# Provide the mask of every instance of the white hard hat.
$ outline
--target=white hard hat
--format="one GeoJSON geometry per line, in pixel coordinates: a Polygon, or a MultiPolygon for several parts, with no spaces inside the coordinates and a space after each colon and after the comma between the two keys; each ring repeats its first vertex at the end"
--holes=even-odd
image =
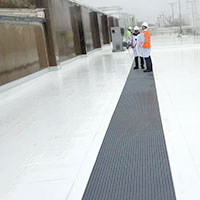
{"type": "Polygon", "coordinates": [[[145,22],[141,25],[148,28],[148,24],[149,23],[145,22]]]}
{"type": "Polygon", "coordinates": [[[128,30],[132,30],[132,27],[129,27],[128,30]]]}
{"type": "Polygon", "coordinates": [[[139,31],[139,27],[137,26],[135,26],[134,29],[135,31],[139,31]]]}

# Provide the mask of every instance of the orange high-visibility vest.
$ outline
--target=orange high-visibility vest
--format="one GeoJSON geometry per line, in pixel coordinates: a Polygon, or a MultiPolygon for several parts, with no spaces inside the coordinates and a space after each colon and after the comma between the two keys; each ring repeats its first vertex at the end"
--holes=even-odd
{"type": "MultiPolygon", "coordinates": [[[[143,31],[144,37],[144,41],[143,48],[147,49],[151,48],[151,35],[149,31],[143,31]]],[[[141,47],[141,40],[139,46],[141,47]]]]}

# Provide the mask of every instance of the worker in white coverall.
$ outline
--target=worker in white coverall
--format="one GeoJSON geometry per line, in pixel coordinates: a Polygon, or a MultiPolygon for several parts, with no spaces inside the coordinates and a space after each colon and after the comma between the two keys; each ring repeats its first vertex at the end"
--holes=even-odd
{"type": "Polygon", "coordinates": [[[139,47],[141,50],[142,57],[144,58],[146,62],[146,65],[147,69],[143,72],[152,72],[153,69],[151,57],[150,55],[151,51],[151,34],[148,30],[148,23],[146,22],[145,21],[142,25],[142,30],[143,30],[139,37],[139,47]]]}
{"type": "Polygon", "coordinates": [[[134,58],[135,62],[135,65],[134,70],[139,69],[139,58],[140,60],[140,65],[143,70],[144,68],[144,61],[142,55],[141,57],[141,52],[139,46],[139,35],[140,37],[139,27],[137,26],[134,27],[134,32],[132,36],[132,40],[131,45],[133,49],[134,58]]]}
{"type": "Polygon", "coordinates": [[[129,27],[127,31],[126,41],[127,43],[127,48],[128,50],[131,45],[132,33],[132,27],[129,27]]]}

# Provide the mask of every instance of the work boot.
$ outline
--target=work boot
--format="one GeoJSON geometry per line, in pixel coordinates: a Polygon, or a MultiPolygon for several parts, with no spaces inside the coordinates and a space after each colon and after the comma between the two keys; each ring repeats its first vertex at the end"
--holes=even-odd
{"type": "Polygon", "coordinates": [[[148,69],[143,71],[146,73],[147,72],[151,72],[153,71],[148,69]]]}
{"type": "Polygon", "coordinates": [[[141,66],[141,69],[145,69],[144,66],[141,66]]]}
{"type": "Polygon", "coordinates": [[[134,70],[136,70],[140,68],[136,66],[135,68],[134,66],[134,70]]]}

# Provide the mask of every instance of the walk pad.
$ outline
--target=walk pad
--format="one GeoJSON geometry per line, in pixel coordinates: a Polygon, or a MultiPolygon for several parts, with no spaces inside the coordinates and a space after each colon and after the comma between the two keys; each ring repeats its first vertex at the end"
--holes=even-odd
{"type": "Polygon", "coordinates": [[[126,84],[119,101],[111,121],[98,156],[82,200],[174,200],[176,199],[166,146],[161,119],[160,114],[154,78],[152,73],[144,73],[141,71],[137,71],[131,70],[126,84]]]}

